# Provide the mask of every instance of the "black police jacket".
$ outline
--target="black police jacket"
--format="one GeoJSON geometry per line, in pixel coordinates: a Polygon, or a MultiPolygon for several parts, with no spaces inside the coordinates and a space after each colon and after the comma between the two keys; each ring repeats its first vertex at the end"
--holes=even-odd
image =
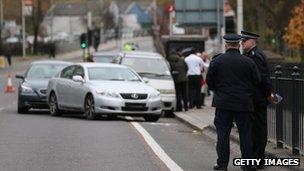
{"type": "Polygon", "coordinates": [[[268,105],[269,103],[267,99],[267,97],[271,95],[272,89],[272,87],[270,77],[269,69],[267,61],[266,56],[257,46],[250,51],[249,52],[244,54],[245,55],[252,59],[255,63],[261,76],[261,84],[255,87],[254,100],[254,105],[257,107],[264,107],[268,105]]]}
{"type": "Polygon", "coordinates": [[[254,92],[254,87],[260,84],[261,78],[254,61],[247,57],[240,54],[239,50],[235,49],[228,49],[225,53],[214,57],[210,64],[210,66],[206,77],[206,81],[209,89],[214,91],[214,95],[213,99],[212,106],[217,108],[236,111],[253,112],[254,109],[252,96],[254,92]]]}

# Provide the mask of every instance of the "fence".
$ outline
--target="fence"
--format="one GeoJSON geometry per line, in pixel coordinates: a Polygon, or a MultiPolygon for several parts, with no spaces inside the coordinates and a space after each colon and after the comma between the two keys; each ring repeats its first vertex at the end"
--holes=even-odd
{"type": "Polygon", "coordinates": [[[283,148],[284,146],[292,149],[292,153],[296,155],[303,154],[304,152],[304,79],[300,79],[300,71],[297,66],[293,66],[291,75],[288,77],[283,76],[282,68],[279,64],[275,68],[275,77],[272,77],[271,79],[274,86],[274,90],[284,98],[282,102],[276,105],[270,105],[268,108],[268,130],[269,138],[276,142],[278,148],[283,148]]]}

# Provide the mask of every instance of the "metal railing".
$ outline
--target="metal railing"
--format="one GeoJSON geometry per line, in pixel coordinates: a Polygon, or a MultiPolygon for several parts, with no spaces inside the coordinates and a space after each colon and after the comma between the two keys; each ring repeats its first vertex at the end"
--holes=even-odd
{"type": "Polygon", "coordinates": [[[274,91],[279,94],[284,98],[282,102],[276,105],[270,105],[268,108],[268,134],[270,139],[275,141],[278,148],[288,147],[292,149],[292,154],[298,155],[304,152],[304,79],[300,79],[300,70],[296,65],[292,69],[293,71],[289,78],[283,77],[282,68],[279,64],[275,68],[275,77],[272,77],[271,79],[274,86],[274,91]]]}

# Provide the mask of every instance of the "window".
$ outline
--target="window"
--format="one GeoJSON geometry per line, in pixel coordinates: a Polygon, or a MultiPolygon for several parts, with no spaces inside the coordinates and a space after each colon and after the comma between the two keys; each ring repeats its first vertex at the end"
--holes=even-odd
{"type": "Polygon", "coordinates": [[[60,64],[55,64],[52,63],[48,64],[35,64],[31,66],[26,75],[26,78],[31,79],[48,79],[53,77],[61,71],[66,65],[60,64]]]}
{"type": "Polygon", "coordinates": [[[123,57],[121,64],[128,66],[134,69],[140,76],[145,77],[150,77],[159,76],[164,77],[168,76],[169,78],[170,74],[169,67],[164,59],[154,58],[139,58],[125,57],[124,59],[123,57]]]}
{"type": "Polygon", "coordinates": [[[76,68],[75,68],[73,76],[77,75],[82,76],[83,79],[84,77],[84,69],[80,66],[76,66],[76,68]]]}
{"type": "Polygon", "coordinates": [[[72,79],[74,68],[75,70],[75,66],[70,66],[66,68],[61,72],[61,78],[72,79]]]}
{"type": "Polygon", "coordinates": [[[103,67],[90,67],[92,68],[88,68],[88,75],[90,80],[99,80],[118,81],[141,81],[139,77],[132,71],[129,69],[125,68],[107,67],[101,68],[103,67]]]}

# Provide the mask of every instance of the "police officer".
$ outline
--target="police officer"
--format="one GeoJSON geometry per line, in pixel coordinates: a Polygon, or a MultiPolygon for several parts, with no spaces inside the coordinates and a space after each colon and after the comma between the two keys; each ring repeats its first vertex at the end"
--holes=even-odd
{"type": "MultiPolygon", "coordinates": [[[[213,169],[216,170],[226,170],[229,162],[229,155],[230,151],[229,146],[230,140],[229,140],[233,119],[236,122],[239,133],[242,158],[252,158],[252,140],[251,131],[252,125],[251,116],[254,110],[252,96],[254,92],[254,86],[259,85],[260,81],[260,76],[257,70],[256,66],[252,60],[240,54],[239,50],[240,46],[241,36],[236,34],[229,34],[224,36],[226,52],[215,56],[212,60],[207,74],[206,81],[210,89],[214,91],[212,106],[216,108],[214,123],[216,127],[217,135],[217,142],[216,149],[218,157],[217,162],[213,169]]],[[[248,170],[252,170],[252,166],[247,166],[242,169],[248,170]]]]}
{"type": "Polygon", "coordinates": [[[267,109],[268,101],[275,101],[274,97],[270,95],[272,95],[272,87],[270,79],[270,75],[266,57],[264,53],[257,47],[257,40],[259,35],[245,31],[242,31],[242,47],[245,55],[252,59],[256,64],[258,69],[261,76],[261,84],[255,87],[255,92],[253,97],[254,101],[254,114],[253,127],[255,128],[252,133],[253,137],[253,150],[254,158],[262,159],[262,164],[258,167],[259,169],[263,168],[265,155],[264,155],[267,142],[267,109]]]}

